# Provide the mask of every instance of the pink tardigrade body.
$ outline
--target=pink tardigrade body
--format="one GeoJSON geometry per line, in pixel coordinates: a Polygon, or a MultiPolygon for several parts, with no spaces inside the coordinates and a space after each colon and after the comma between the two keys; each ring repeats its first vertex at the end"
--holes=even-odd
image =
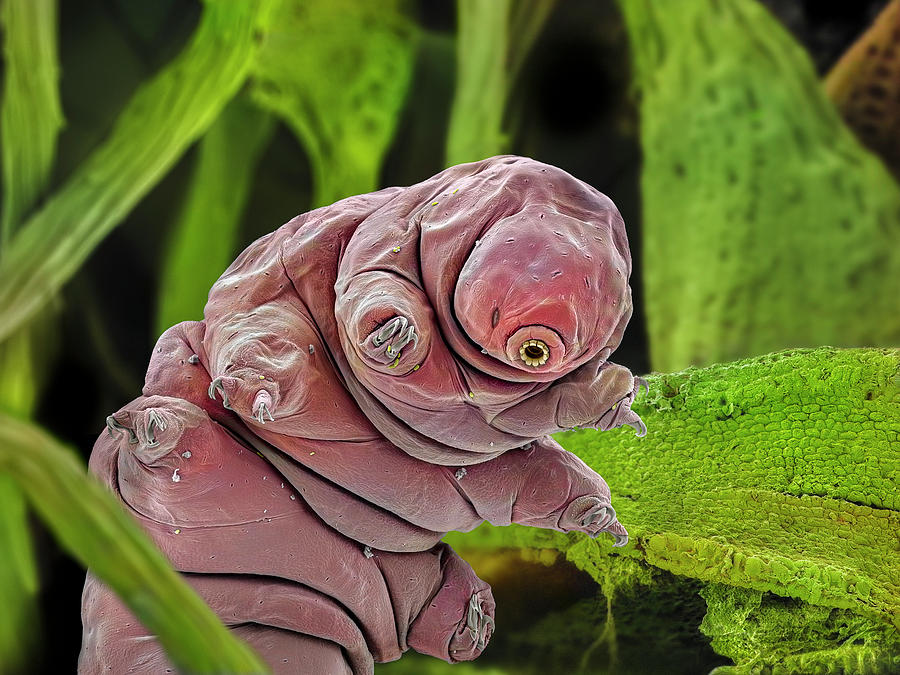
{"type": "MultiPolygon", "coordinates": [[[[468,531],[485,521],[615,536],[618,546],[628,542],[602,478],[548,435],[575,427],[644,426],[630,407],[641,380],[609,360],[631,315],[630,256],[623,222],[611,199],[559,169],[522,157],[505,156],[450,168],[417,185],[355,196],[297,217],[246,248],[211,289],[203,321],[178,323],[162,335],[153,351],[142,395],[112,415],[93,450],[89,468],[111,487],[176,567],[227,624],[261,653],[275,672],[372,673],[373,663],[394,660],[409,648],[452,662],[473,659],[482,651],[493,629],[494,604],[489,587],[440,538],[450,530],[468,531]]],[[[154,672],[169,666],[159,646],[107,588],[89,575],[83,598],[84,639],[79,672],[154,672]]]]}

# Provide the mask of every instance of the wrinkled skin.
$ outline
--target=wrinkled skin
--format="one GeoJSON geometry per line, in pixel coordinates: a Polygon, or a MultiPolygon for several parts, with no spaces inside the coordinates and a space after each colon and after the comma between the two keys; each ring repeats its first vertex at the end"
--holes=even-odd
{"type": "MultiPolygon", "coordinates": [[[[621,216],[608,198],[557,168],[515,156],[453,167],[420,184],[354,197],[300,216],[249,246],[212,288],[203,321],[177,324],[162,335],[153,352],[142,396],[109,417],[91,457],[90,468],[110,486],[172,562],[222,619],[259,650],[276,672],[371,673],[374,663],[395,660],[408,648],[452,662],[476,658],[493,632],[494,603],[488,586],[439,539],[450,530],[469,531],[484,521],[614,536],[617,546],[628,542],[602,478],[548,435],[569,428],[633,426],[642,435],[644,425],[629,407],[642,381],[607,358],[618,345],[631,314],[630,257],[621,216]]],[[[158,645],[105,587],[89,574],[83,601],[84,640],[79,672],[134,672],[169,667],[158,645]]]]}

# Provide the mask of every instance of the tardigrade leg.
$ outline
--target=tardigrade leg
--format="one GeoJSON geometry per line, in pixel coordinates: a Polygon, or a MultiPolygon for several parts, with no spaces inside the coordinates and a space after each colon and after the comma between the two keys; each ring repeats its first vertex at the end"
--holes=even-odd
{"type": "Polygon", "coordinates": [[[429,551],[410,554],[400,554],[374,551],[372,558],[379,567],[391,591],[399,636],[403,648],[409,647],[420,653],[437,657],[451,663],[475,659],[485,648],[493,632],[495,604],[489,585],[476,576],[472,568],[445,544],[439,544],[429,551]]]}
{"type": "Polygon", "coordinates": [[[581,531],[595,537],[605,531],[615,538],[615,546],[624,546],[628,540],[626,529],[617,521],[608,486],[603,478],[576,456],[563,448],[550,436],[535,441],[525,448],[508,451],[499,457],[484,463],[470,466],[457,472],[459,489],[472,503],[481,517],[496,525],[520,524],[564,531],[581,531]]]}
{"type": "Polygon", "coordinates": [[[353,367],[361,365],[389,375],[400,375],[408,373],[425,359],[431,347],[435,321],[431,306],[423,291],[400,275],[379,270],[360,273],[348,279],[340,277],[335,313],[345,353],[353,367]]]}
{"type": "MultiPolygon", "coordinates": [[[[233,600],[234,591],[252,581],[213,577],[210,584],[201,577],[189,580],[202,597],[215,607],[222,591],[232,591],[224,597],[227,609],[219,614],[239,638],[247,642],[263,656],[275,675],[314,673],[341,675],[371,675],[374,670],[373,662],[355,625],[344,613],[338,616],[348,625],[343,632],[337,630],[338,639],[300,632],[280,625],[291,620],[294,613],[302,616],[335,605],[326,597],[311,597],[310,591],[302,587],[280,588],[278,582],[259,582],[257,592],[261,601],[255,605],[238,606],[233,600]],[[289,603],[292,611],[283,611],[273,618],[268,606],[289,603]],[[222,589],[207,588],[218,584],[222,589]]],[[[172,673],[176,672],[159,643],[112,591],[88,573],[82,599],[83,640],[78,665],[78,675],[106,675],[110,673],[172,673]]],[[[320,633],[329,633],[335,622],[325,615],[325,624],[320,633]]],[[[341,612],[340,607],[334,606],[334,611],[341,612]]]]}
{"type": "MultiPolygon", "coordinates": [[[[109,485],[176,568],[193,576],[230,575],[235,582],[228,590],[206,595],[215,610],[227,622],[234,612],[248,616],[260,599],[257,584],[277,582],[301,585],[333,600],[359,628],[374,661],[393,661],[407,648],[406,635],[418,634],[408,623],[417,618],[425,628],[438,619],[431,616],[439,608],[467,628],[475,643],[468,644],[463,634],[453,640],[448,632],[445,655],[442,644],[434,645],[437,628],[429,628],[408,645],[457,660],[481,650],[490,629],[484,625],[492,615],[486,585],[444,548],[419,553],[397,554],[382,552],[349,539],[324,524],[276,470],[191,403],[173,397],[141,397],[110,417],[117,422],[99,437],[90,461],[91,470],[109,485]],[[454,589],[462,589],[463,597],[456,597],[454,589]]],[[[295,624],[277,624],[278,616],[287,622],[290,602],[269,616],[267,623],[303,634],[320,635],[323,617],[297,615],[295,624]]]]}
{"type": "Polygon", "coordinates": [[[587,427],[605,430],[625,425],[633,427],[639,436],[646,435],[646,427],[640,418],[630,407],[641,386],[647,387],[646,381],[639,377],[634,377],[628,368],[604,360],[606,355],[602,354],[551,385],[544,391],[504,411],[491,420],[491,426],[512,433],[520,433],[524,427],[536,435],[547,435],[579,427],[587,427]]]}
{"type": "Polygon", "coordinates": [[[377,432],[344,388],[317,329],[311,324],[299,300],[284,297],[279,302],[260,306],[252,315],[213,317],[210,329],[203,322],[183,322],[168,329],[157,341],[148,369],[143,393],[180,397],[192,402],[218,421],[235,416],[256,433],[267,432],[318,440],[338,439],[356,441],[377,437],[377,432]]]}

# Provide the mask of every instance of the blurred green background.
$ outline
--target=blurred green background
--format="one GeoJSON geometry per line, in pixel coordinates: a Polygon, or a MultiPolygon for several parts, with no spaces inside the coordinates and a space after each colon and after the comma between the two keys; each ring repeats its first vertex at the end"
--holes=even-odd
{"type": "MultiPolygon", "coordinates": [[[[900,22],[892,23],[856,56],[852,47],[889,3],[884,0],[832,3],[790,1],[488,0],[381,2],[305,0],[78,0],[4,0],[3,181],[0,251],[0,408],[10,421],[0,439],[0,590],[10,610],[0,620],[0,672],[74,671],[81,638],[79,603],[85,563],[109,543],[80,532],[90,528],[114,540],[115,531],[64,516],[66,490],[81,499],[77,462],[51,480],[52,462],[73,458],[41,428],[86,459],[107,415],[139,394],[150,350],[161,331],[180,320],[200,318],[208,287],[245,245],[300,213],[349,195],[421,181],[449,165],[510,151],[559,166],[612,197],[625,218],[634,259],[634,317],[615,359],[639,374],[732,360],[796,346],[896,346],[900,340],[898,124],[900,68],[900,22]],[[16,460],[34,456],[30,474],[16,460]]],[[[473,552],[469,562],[495,586],[501,630],[476,666],[455,666],[453,672],[697,673],[732,661],[714,652],[699,627],[707,608],[696,580],[660,572],[656,583],[617,603],[611,628],[606,598],[592,578],[549,550],[473,552]]],[[[451,672],[412,656],[382,670],[391,673],[451,672]]]]}

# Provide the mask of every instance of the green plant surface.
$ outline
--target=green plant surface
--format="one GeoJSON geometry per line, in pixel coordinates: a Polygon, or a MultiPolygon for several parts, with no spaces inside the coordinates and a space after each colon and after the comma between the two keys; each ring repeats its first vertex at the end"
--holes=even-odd
{"type": "Polygon", "coordinates": [[[6,0],[0,8],[4,39],[4,82],[3,101],[0,107],[0,138],[3,142],[2,167],[4,194],[0,218],[0,250],[46,190],[53,167],[58,133],[64,124],[58,88],[59,71],[56,40],[57,9],[56,0],[6,0]]]}
{"type": "Polygon", "coordinates": [[[0,622],[0,665],[0,673],[24,670],[24,661],[37,643],[36,627],[38,622],[36,598],[39,587],[32,543],[28,526],[24,496],[16,483],[8,476],[0,474],[0,554],[4,563],[0,566],[0,591],[3,597],[4,609],[0,622]]]}
{"type": "Polygon", "coordinates": [[[504,153],[509,145],[509,139],[502,129],[502,120],[509,88],[507,73],[507,47],[509,40],[508,20],[510,11],[510,0],[458,0],[456,49],[457,77],[447,141],[447,166],[469,162],[504,153]]]}
{"type": "Polygon", "coordinates": [[[396,0],[374,3],[357,0],[280,0],[275,16],[254,69],[252,93],[256,101],[284,119],[305,148],[313,173],[313,207],[326,205],[348,196],[374,191],[379,186],[379,173],[408,90],[419,38],[419,29],[402,10],[406,3],[396,0]]]}
{"type": "Polygon", "coordinates": [[[731,360],[796,346],[879,346],[900,344],[900,318],[896,298],[900,296],[900,188],[880,160],[861,146],[825,95],[806,52],[756,0],[659,2],[648,0],[619,0],[629,36],[634,84],[640,95],[643,220],[643,273],[652,368],[662,371],[731,360]]]}
{"type": "Polygon", "coordinates": [[[263,673],[268,671],[252,650],[233,636],[157,550],[140,528],[124,511],[107,489],[87,475],[85,468],[71,451],[37,427],[5,414],[0,414],[0,473],[13,477],[26,494],[29,502],[65,549],[109,586],[159,640],[173,664],[185,673],[263,673]]]}
{"type": "Polygon", "coordinates": [[[557,0],[457,0],[456,70],[456,84],[447,139],[446,162],[448,166],[479,160],[507,152],[510,145],[510,135],[504,128],[504,114],[511,89],[528,53],[555,5],[557,0]]]}
{"type": "Polygon", "coordinates": [[[156,319],[156,335],[182,320],[201,320],[209,289],[239,250],[239,228],[253,182],[254,173],[262,152],[270,141],[275,127],[271,116],[252,105],[244,97],[235,97],[201,139],[185,202],[173,228],[164,262],[158,294],[159,302],[156,319]]]}
{"type": "Polygon", "coordinates": [[[749,675],[773,671],[779,675],[840,674],[849,673],[890,675],[900,670],[900,643],[895,628],[848,610],[818,606],[755,590],[710,583],[700,593],[707,603],[709,609],[699,629],[712,639],[712,645],[717,652],[733,659],[737,665],[721,667],[712,671],[717,675],[749,675]]]}
{"type": "MultiPolygon", "coordinates": [[[[793,598],[809,605],[846,610],[882,628],[896,655],[900,653],[900,555],[900,501],[896,488],[900,473],[900,349],[797,349],[700,369],[648,376],[650,391],[631,406],[648,425],[647,437],[638,438],[627,428],[603,432],[588,429],[555,435],[558,441],[606,478],[611,487],[613,504],[632,541],[612,556],[612,539],[559,534],[520,527],[498,528],[483,527],[468,535],[453,534],[447,538],[458,550],[506,547],[557,548],[610,592],[639,583],[640,568],[612,568],[610,561],[622,556],[683,576],[793,598]]],[[[773,658],[784,654],[770,645],[773,658]]]]}
{"type": "Polygon", "coordinates": [[[56,291],[71,277],[95,247],[171,167],[191,143],[205,132],[245,79],[258,48],[259,34],[266,28],[273,0],[236,1],[207,0],[200,24],[185,51],[137,91],[118,118],[110,136],[24,225],[9,243],[0,262],[0,341],[8,336],[43,307],[56,291]]]}
{"type": "MultiPolygon", "coordinates": [[[[3,201],[0,210],[0,257],[4,254],[5,245],[25,216],[46,192],[52,172],[57,138],[63,123],[58,87],[59,73],[56,42],[57,8],[55,0],[9,0],[0,6],[4,40],[4,74],[3,99],[0,105],[0,138],[2,146],[3,201]]],[[[15,482],[7,476],[0,475],[0,560],[0,593],[5,601],[0,624],[0,670],[21,670],[39,635],[37,601],[39,583],[24,496],[15,482]]],[[[0,410],[23,417],[32,415],[40,387],[47,374],[47,363],[52,360],[52,336],[56,316],[51,312],[37,318],[0,346],[0,410]]]]}

